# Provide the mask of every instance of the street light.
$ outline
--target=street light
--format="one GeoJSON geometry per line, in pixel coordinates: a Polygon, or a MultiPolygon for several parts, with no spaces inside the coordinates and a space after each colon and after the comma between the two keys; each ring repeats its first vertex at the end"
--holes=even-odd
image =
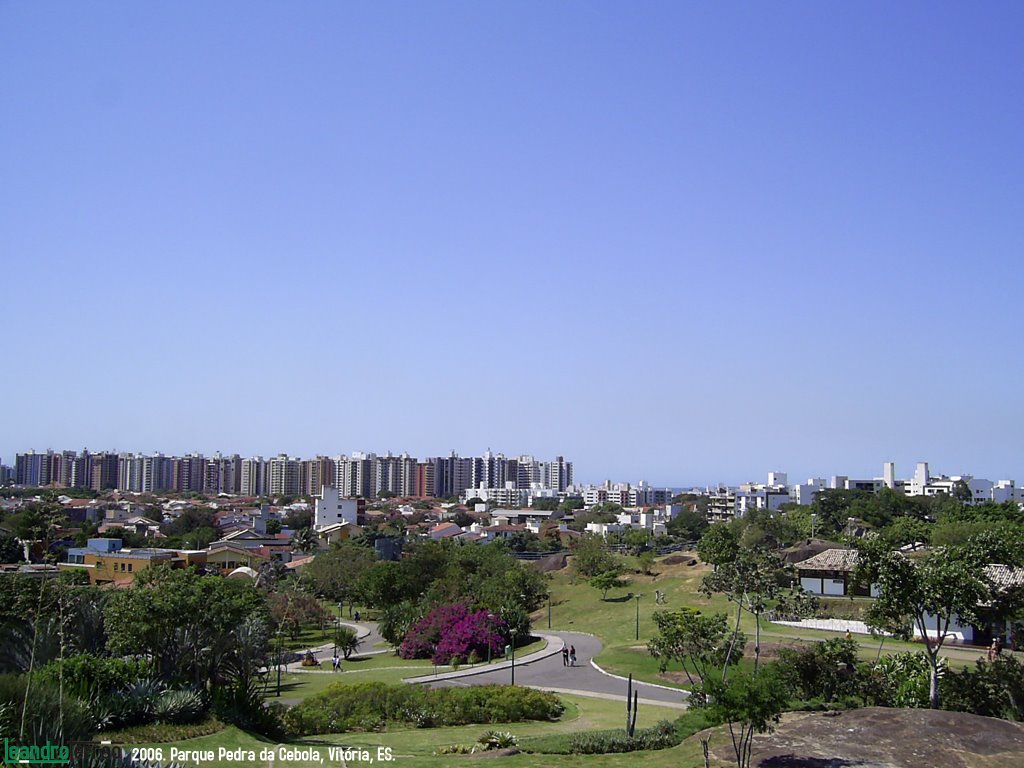
{"type": "Polygon", "coordinates": [[[547,628],[551,630],[551,620],[552,598],[549,591],[548,598],[548,605],[547,628]]]}
{"type": "Polygon", "coordinates": [[[636,603],[636,640],[639,640],[639,610],[640,600],[644,594],[639,593],[635,595],[636,603]]]}
{"type": "Polygon", "coordinates": [[[514,627],[511,631],[512,640],[511,647],[511,685],[515,686],[515,648],[517,631],[514,627]]]}
{"type": "Polygon", "coordinates": [[[278,628],[277,633],[278,643],[277,666],[277,687],[276,696],[280,698],[281,686],[281,672],[282,650],[282,638],[281,629],[278,628]]]}

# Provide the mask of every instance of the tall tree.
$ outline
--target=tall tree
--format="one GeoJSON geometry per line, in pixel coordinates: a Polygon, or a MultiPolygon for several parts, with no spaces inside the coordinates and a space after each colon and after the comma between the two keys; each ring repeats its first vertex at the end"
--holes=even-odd
{"type": "Polygon", "coordinates": [[[923,640],[930,667],[929,700],[932,708],[939,708],[939,653],[950,636],[949,629],[955,620],[965,624],[978,622],[978,606],[989,597],[989,588],[984,579],[984,565],[976,550],[969,547],[938,547],[916,560],[890,550],[880,542],[868,541],[860,548],[859,576],[878,586],[879,594],[870,607],[866,618],[870,626],[907,638],[916,632],[923,640]]]}

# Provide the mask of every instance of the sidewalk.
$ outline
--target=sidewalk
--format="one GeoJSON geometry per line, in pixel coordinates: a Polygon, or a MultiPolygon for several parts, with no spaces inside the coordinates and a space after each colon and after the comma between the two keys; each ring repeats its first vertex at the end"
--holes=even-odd
{"type": "MultiPolygon", "coordinates": [[[[512,664],[511,659],[503,660],[489,664],[485,662],[471,666],[466,666],[454,671],[404,678],[403,682],[413,684],[427,683],[444,680],[448,680],[482,674],[510,668],[512,664]]],[[[517,667],[522,666],[547,658],[561,652],[562,641],[560,637],[535,632],[533,636],[538,637],[547,642],[546,647],[522,657],[517,657],[515,663],[517,667]]]]}

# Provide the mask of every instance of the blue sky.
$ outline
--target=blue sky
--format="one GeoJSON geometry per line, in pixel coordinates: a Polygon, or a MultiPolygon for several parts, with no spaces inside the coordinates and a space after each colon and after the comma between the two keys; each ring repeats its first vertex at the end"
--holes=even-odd
{"type": "Polygon", "coordinates": [[[908,476],[916,460],[930,460],[934,471],[1024,480],[1021,259],[1024,242],[1024,54],[1020,3],[263,3],[0,2],[0,318],[6,335],[0,456],[50,448],[313,454],[362,450],[473,454],[487,449],[572,458],[580,480],[639,479],[674,485],[758,479],[773,468],[792,475],[879,475],[886,459],[908,476]]]}

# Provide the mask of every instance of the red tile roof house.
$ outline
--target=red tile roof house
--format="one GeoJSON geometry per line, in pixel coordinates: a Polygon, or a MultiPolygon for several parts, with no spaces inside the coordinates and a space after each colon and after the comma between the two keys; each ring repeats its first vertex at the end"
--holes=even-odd
{"type": "Polygon", "coordinates": [[[464,530],[453,523],[446,522],[437,524],[428,530],[427,534],[429,538],[436,540],[446,539],[462,535],[464,530]]]}

